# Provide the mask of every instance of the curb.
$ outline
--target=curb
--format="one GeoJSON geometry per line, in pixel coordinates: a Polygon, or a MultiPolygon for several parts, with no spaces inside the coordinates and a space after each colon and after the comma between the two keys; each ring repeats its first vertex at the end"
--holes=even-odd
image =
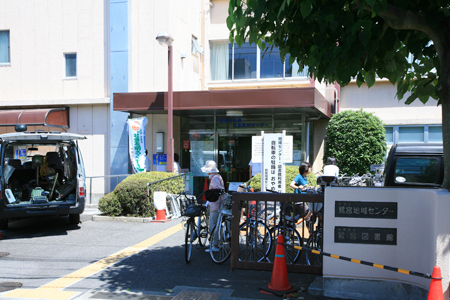
{"type": "Polygon", "coordinates": [[[114,217],[98,215],[92,215],[92,221],[109,221],[122,222],[126,223],[127,222],[145,223],[149,223],[154,219],[152,218],[131,217],[114,217]]]}

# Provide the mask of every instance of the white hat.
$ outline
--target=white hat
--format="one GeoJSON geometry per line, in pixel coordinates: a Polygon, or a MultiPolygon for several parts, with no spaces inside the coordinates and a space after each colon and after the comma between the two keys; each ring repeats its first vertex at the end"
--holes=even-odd
{"type": "Polygon", "coordinates": [[[201,171],[205,173],[219,173],[219,170],[217,168],[216,162],[212,160],[207,160],[205,166],[201,168],[201,171]]]}

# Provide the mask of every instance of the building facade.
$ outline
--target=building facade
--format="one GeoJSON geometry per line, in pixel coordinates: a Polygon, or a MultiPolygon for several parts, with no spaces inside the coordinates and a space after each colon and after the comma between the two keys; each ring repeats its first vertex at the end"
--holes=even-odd
{"type": "MultiPolygon", "coordinates": [[[[214,158],[227,182],[246,181],[251,157],[251,136],[284,131],[293,137],[293,164],[298,165],[302,160],[312,163],[314,172],[321,170],[327,123],[332,114],[339,111],[362,109],[374,113],[385,123],[389,144],[407,141],[432,142],[442,140],[441,110],[432,99],[425,106],[417,101],[409,106],[395,99],[396,88],[380,78],[371,89],[351,83],[345,87],[324,85],[306,76],[307,72],[294,63],[289,65],[289,56],[283,63],[276,48],[264,51],[246,42],[241,48],[230,42],[226,19],[228,12],[228,0],[159,1],[137,0],[82,0],[57,2],[43,1],[3,1],[0,10],[0,109],[68,108],[70,117],[67,131],[87,135],[81,146],[86,166],[86,176],[116,176],[131,173],[126,123],[129,118],[147,116],[146,145],[153,170],[158,170],[158,161],[152,159],[157,155],[157,136],[162,133],[168,137],[168,49],[159,45],[155,38],[159,32],[169,32],[173,38],[173,132],[175,153],[179,154],[181,167],[192,172],[195,186],[202,186],[205,175],[198,170],[206,160],[214,158]]],[[[94,194],[109,192],[117,183],[116,179],[107,180],[93,178],[94,194]]],[[[10,127],[0,127],[1,133],[15,130],[10,127]]],[[[164,143],[163,153],[168,153],[164,143]]]]}

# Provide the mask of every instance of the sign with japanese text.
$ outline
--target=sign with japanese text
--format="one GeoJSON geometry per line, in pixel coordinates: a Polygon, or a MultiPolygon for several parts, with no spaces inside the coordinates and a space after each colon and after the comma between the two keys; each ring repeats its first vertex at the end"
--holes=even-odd
{"type": "Polygon", "coordinates": [[[334,234],[334,243],[339,243],[370,244],[389,245],[397,245],[397,228],[386,228],[364,227],[352,227],[336,226],[334,234]]]}
{"type": "Polygon", "coordinates": [[[374,202],[352,201],[335,201],[335,217],[346,218],[364,218],[387,219],[397,219],[397,214],[398,210],[397,206],[397,202],[374,202]]]}
{"type": "Polygon", "coordinates": [[[272,190],[281,193],[285,193],[285,165],[283,161],[284,155],[283,157],[284,134],[264,134],[263,139],[263,162],[261,172],[262,172],[261,185],[261,190],[266,192],[266,189],[272,190]]]}
{"type": "Polygon", "coordinates": [[[153,165],[167,165],[167,154],[153,154],[153,165]]]}
{"type": "MultiPolygon", "coordinates": [[[[253,163],[262,163],[263,157],[263,151],[262,147],[263,143],[263,136],[252,136],[252,159],[253,163]]],[[[289,136],[285,135],[284,137],[283,148],[283,162],[286,163],[292,163],[294,154],[293,151],[293,136],[289,136]]],[[[297,159],[300,160],[300,158],[297,159]]]]}
{"type": "Polygon", "coordinates": [[[134,173],[146,172],[146,156],[145,151],[146,147],[145,136],[145,128],[148,122],[146,116],[141,118],[129,119],[127,120],[129,139],[129,153],[134,173]]]}

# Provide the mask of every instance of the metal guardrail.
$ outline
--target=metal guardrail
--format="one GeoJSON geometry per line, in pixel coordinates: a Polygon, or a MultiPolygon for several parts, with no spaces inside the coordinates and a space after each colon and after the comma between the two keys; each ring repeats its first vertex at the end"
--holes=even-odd
{"type": "MultiPolygon", "coordinates": [[[[263,270],[269,271],[273,269],[273,257],[275,250],[275,238],[272,243],[272,249],[267,258],[263,261],[257,262],[244,259],[247,255],[240,257],[239,248],[240,222],[241,208],[241,202],[245,203],[244,207],[250,209],[249,202],[254,201],[257,203],[263,203],[264,207],[275,206],[279,203],[287,203],[291,204],[300,202],[317,203],[324,203],[324,194],[305,194],[283,193],[270,193],[258,192],[254,193],[244,192],[235,192],[232,194],[233,200],[232,209],[233,217],[231,223],[232,230],[231,255],[231,270],[240,269],[263,270]],[[236,232],[239,234],[233,234],[236,232]]],[[[314,264],[307,264],[303,253],[301,256],[295,264],[288,264],[287,268],[289,272],[293,272],[315,274],[322,274],[322,266],[314,264]]],[[[305,222],[296,227],[304,243],[309,235],[305,222]]]]}
{"type": "Polygon", "coordinates": [[[90,203],[88,204],[92,204],[92,189],[93,191],[92,184],[92,179],[97,178],[111,178],[116,177],[116,185],[119,184],[119,177],[127,177],[134,174],[120,174],[116,175],[109,175],[91,176],[85,176],[85,179],[89,179],[89,199],[90,203]]]}
{"type": "Polygon", "coordinates": [[[183,173],[181,174],[167,178],[152,182],[148,182],[147,185],[147,192],[148,196],[150,196],[149,193],[149,186],[153,184],[158,183],[163,181],[168,180],[179,177],[183,176],[187,176],[185,175],[187,174],[183,173]]]}

